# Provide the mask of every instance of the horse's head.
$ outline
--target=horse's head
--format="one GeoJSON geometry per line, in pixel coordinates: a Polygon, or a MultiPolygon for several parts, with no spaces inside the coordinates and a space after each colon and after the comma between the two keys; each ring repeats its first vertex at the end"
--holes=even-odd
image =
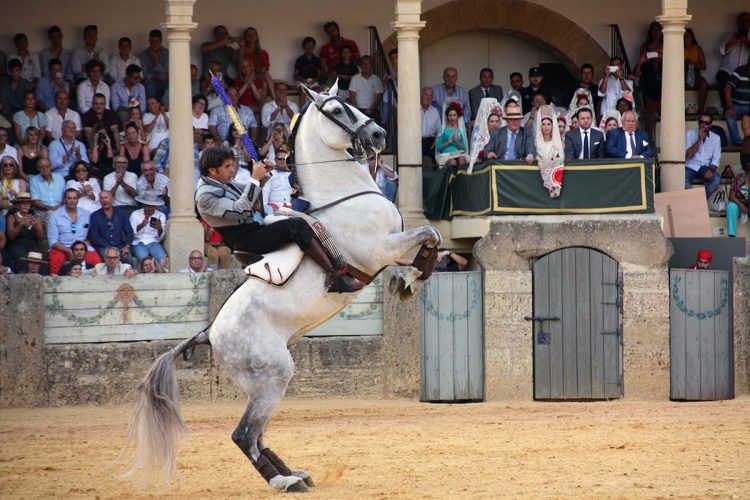
{"type": "Polygon", "coordinates": [[[328,147],[338,150],[353,148],[355,157],[366,157],[384,150],[385,144],[386,132],[370,118],[353,106],[347,103],[337,95],[338,88],[337,81],[328,92],[318,93],[302,85],[303,90],[320,115],[316,125],[321,139],[328,147]]]}

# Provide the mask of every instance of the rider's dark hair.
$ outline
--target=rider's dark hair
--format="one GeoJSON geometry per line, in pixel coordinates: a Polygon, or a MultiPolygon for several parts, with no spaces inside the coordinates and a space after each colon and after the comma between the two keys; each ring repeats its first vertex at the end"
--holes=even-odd
{"type": "Polygon", "coordinates": [[[210,168],[220,167],[227,159],[234,159],[235,155],[232,149],[225,146],[216,146],[218,147],[209,148],[204,150],[200,160],[200,174],[208,177],[210,168]]]}

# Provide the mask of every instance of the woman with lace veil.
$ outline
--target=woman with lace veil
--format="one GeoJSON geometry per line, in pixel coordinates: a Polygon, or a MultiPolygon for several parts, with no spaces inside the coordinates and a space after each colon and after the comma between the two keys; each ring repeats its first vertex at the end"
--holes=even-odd
{"type": "Polygon", "coordinates": [[[593,109],[593,98],[590,90],[581,87],[577,89],[569,105],[568,109],[567,116],[575,116],[577,112],[578,108],[586,106],[593,109]]]}
{"type": "Polygon", "coordinates": [[[561,192],[564,166],[564,151],[557,122],[557,118],[554,108],[548,104],[539,108],[538,118],[535,122],[535,141],[537,160],[544,187],[548,189],[551,198],[559,198],[561,192]]]}
{"type": "Polygon", "coordinates": [[[603,131],[606,138],[606,133],[613,128],[617,128],[621,127],[621,115],[619,111],[615,109],[611,109],[606,112],[602,117],[599,124],[599,128],[603,131]]]}
{"type": "Polygon", "coordinates": [[[466,172],[471,173],[474,165],[486,145],[489,141],[492,131],[501,127],[502,115],[502,108],[496,98],[489,97],[481,100],[472,132],[471,145],[469,159],[469,166],[466,172]]]}
{"type": "Polygon", "coordinates": [[[448,165],[467,164],[467,158],[468,142],[463,115],[463,110],[461,104],[455,101],[446,99],[443,106],[443,113],[444,119],[441,132],[438,136],[436,143],[436,158],[437,164],[441,167],[448,165]]]}

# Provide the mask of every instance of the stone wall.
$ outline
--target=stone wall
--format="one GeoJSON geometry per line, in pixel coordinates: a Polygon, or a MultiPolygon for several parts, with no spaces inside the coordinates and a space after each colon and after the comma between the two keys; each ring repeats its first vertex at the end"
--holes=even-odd
{"type": "Polygon", "coordinates": [[[750,394],[750,258],[735,258],[733,268],[733,290],[734,328],[734,354],[735,376],[735,396],[745,396],[750,394]]]}
{"type": "Polygon", "coordinates": [[[620,262],[624,284],[623,331],[624,383],[625,397],[667,399],[669,395],[669,296],[667,264],[672,247],[662,234],[658,217],[651,215],[629,215],[601,216],[586,216],[493,217],[489,233],[475,245],[474,254],[485,272],[485,371],[487,399],[527,399],[533,397],[533,324],[523,319],[533,312],[532,260],[565,247],[588,247],[602,252],[620,262]]]}

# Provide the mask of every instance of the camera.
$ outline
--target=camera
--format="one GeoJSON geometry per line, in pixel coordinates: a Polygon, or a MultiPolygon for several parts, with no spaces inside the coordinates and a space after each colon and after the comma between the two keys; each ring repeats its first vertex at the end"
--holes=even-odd
{"type": "Polygon", "coordinates": [[[615,65],[611,65],[613,66],[608,66],[609,71],[612,73],[614,73],[618,71],[619,67],[615,65]]]}
{"type": "Polygon", "coordinates": [[[149,225],[152,227],[156,227],[156,226],[158,223],[158,218],[154,217],[150,217],[149,225]]]}

